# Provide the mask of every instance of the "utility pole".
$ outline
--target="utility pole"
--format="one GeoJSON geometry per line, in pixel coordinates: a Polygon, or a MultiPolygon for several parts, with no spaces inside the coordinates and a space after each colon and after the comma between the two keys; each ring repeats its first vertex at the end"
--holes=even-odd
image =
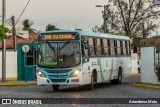
{"type": "Polygon", "coordinates": [[[107,25],[106,20],[107,22],[106,17],[106,10],[108,10],[108,9],[110,5],[110,4],[106,5],[102,6],[104,5],[96,5],[96,7],[104,7],[104,13],[103,17],[104,21],[104,25],[103,32],[106,33],[107,33],[107,25]]]}
{"type": "MultiPolygon", "coordinates": [[[[4,40],[6,39],[2,40],[2,82],[5,82],[6,80],[6,40],[4,40]]],[[[2,24],[5,28],[6,26],[6,0],[3,0],[2,3],[2,24]]]]}
{"type": "Polygon", "coordinates": [[[106,33],[106,24],[107,26],[106,21],[106,11],[107,7],[108,6],[104,5],[104,33],[106,33]]]}
{"type": "Polygon", "coordinates": [[[16,51],[17,46],[16,43],[16,34],[15,23],[15,19],[13,15],[11,19],[12,21],[12,30],[14,41],[13,39],[14,48],[15,53],[16,51]]]}

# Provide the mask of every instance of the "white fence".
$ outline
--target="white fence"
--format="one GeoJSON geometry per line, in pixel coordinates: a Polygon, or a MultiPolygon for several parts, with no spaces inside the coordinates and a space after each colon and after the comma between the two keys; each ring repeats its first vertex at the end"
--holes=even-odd
{"type": "Polygon", "coordinates": [[[155,73],[155,68],[154,64],[155,66],[155,60],[154,62],[155,58],[155,51],[154,47],[142,47],[141,50],[141,70],[142,68],[141,73],[141,82],[145,83],[160,84],[158,81],[157,77],[155,73]]]}
{"type": "MultiPolygon", "coordinates": [[[[9,51],[10,52],[6,52],[6,78],[17,78],[17,52],[13,52],[9,51]]],[[[2,51],[0,51],[0,80],[2,77],[2,51]]]]}

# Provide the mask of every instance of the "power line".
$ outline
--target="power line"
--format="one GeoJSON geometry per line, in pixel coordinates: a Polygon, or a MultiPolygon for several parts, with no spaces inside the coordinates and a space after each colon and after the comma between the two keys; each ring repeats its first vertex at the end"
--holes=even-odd
{"type": "MultiPolygon", "coordinates": [[[[13,26],[7,21],[6,19],[7,24],[11,26],[13,26]]],[[[0,16],[1,18],[3,17],[1,16],[0,16]]]]}
{"type": "Polygon", "coordinates": [[[17,24],[23,13],[30,2],[30,0],[29,0],[25,6],[23,10],[18,19],[15,25],[17,24]]]}

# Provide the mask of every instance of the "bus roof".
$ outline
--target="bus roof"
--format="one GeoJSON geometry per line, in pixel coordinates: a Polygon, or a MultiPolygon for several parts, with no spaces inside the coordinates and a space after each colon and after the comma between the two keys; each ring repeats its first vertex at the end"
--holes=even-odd
{"type": "Polygon", "coordinates": [[[90,37],[100,37],[104,38],[117,39],[130,40],[130,38],[126,36],[117,35],[111,34],[105,34],[93,32],[78,30],[53,30],[55,31],[50,31],[42,32],[39,34],[48,33],[52,33],[65,32],[76,32],[80,34],[80,35],[84,35],[90,37]]]}

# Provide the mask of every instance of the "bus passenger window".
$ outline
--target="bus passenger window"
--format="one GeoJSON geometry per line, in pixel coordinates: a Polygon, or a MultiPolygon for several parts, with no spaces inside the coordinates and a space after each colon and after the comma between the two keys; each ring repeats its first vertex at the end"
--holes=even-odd
{"type": "Polygon", "coordinates": [[[120,41],[121,53],[122,56],[123,54],[123,43],[124,42],[120,41]]]}
{"type": "Polygon", "coordinates": [[[118,41],[114,40],[114,45],[115,55],[117,55],[117,42],[118,41]]]}
{"type": "Polygon", "coordinates": [[[126,48],[125,41],[123,41],[123,54],[126,55],[126,48]]]}
{"type": "Polygon", "coordinates": [[[126,55],[129,55],[128,50],[128,46],[127,41],[125,41],[125,45],[126,51],[126,55]]]}
{"type": "Polygon", "coordinates": [[[108,40],[108,55],[111,55],[111,49],[110,40],[108,40]]]}
{"type": "Polygon", "coordinates": [[[88,41],[84,41],[82,45],[82,51],[83,57],[88,57],[89,56],[88,47],[88,41]]]}
{"type": "Polygon", "coordinates": [[[121,41],[117,40],[117,54],[120,55],[121,55],[121,49],[120,42],[121,41]]]}
{"type": "Polygon", "coordinates": [[[89,38],[89,44],[90,54],[91,56],[95,56],[95,50],[93,38],[89,38]]]}
{"type": "Polygon", "coordinates": [[[109,55],[109,52],[108,41],[107,39],[103,39],[103,55],[109,55]]]}
{"type": "Polygon", "coordinates": [[[100,56],[101,54],[102,56],[102,51],[101,40],[99,39],[97,39],[97,40],[96,44],[97,42],[96,46],[97,50],[96,48],[96,55],[100,56]]]}
{"type": "Polygon", "coordinates": [[[130,46],[130,41],[127,41],[128,46],[128,50],[130,56],[131,55],[130,46]]]}
{"type": "Polygon", "coordinates": [[[115,55],[115,49],[114,44],[114,40],[110,40],[110,44],[111,48],[110,46],[111,50],[110,48],[111,52],[111,55],[115,55]]]}

